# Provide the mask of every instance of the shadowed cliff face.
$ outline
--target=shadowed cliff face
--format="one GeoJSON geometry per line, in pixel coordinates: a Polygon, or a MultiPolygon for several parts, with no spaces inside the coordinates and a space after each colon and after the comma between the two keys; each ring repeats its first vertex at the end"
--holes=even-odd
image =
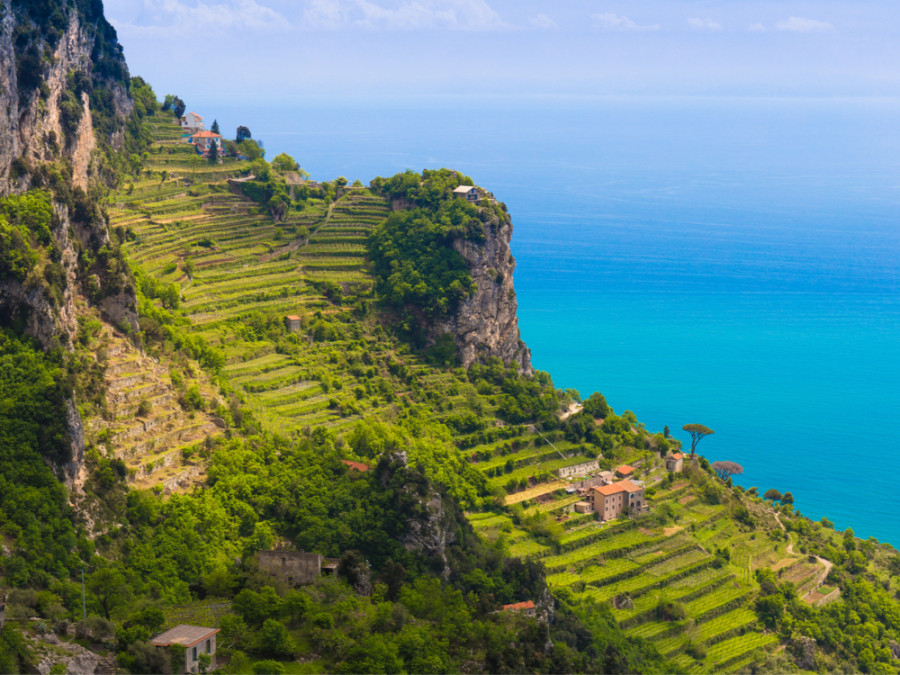
{"type": "MultiPolygon", "coordinates": [[[[92,0],[0,0],[0,196],[19,195],[39,187],[48,194],[53,213],[49,240],[36,245],[36,260],[26,278],[0,277],[0,322],[20,326],[44,348],[71,348],[78,329],[79,302],[89,301],[99,305],[109,320],[124,328],[137,328],[135,291],[126,269],[109,263],[113,249],[107,221],[96,199],[104,193],[100,174],[109,149],[121,150],[125,139],[125,121],[134,106],[128,92],[128,71],[113,29],[103,17],[101,4],[92,0]],[[98,275],[85,260],[107,267],[98,275]],[[89,275],[97,288],[86,290],[89,275]],[[55,274],[46,275],[51,262],[55,274]]],[[[84,451],[82,423],[73,394],[59,414],[65,417],[72,450],[71,461],[61,468],[70,483],[81,465],[84,451]]]]}
{"type": "Polygon", "coordinates": [[[462,255],[477,286],[476,292],[461,302],[453,315],[435,323],[433,334],[449,333],[453,335],[461,362],[466,368],[479,359],[491,356],[500,358],[506,365],[515,367],[520,373],[531,374],[530,351],[520,337],[517,315],[517,302],[513,281],[515,262],[510,250],[513,227],[508,214],[502,221],[496,217],[485,225],[485,242],[478,243],[465,239],[458,239],[453,242],[454,249],[462,255]]]}

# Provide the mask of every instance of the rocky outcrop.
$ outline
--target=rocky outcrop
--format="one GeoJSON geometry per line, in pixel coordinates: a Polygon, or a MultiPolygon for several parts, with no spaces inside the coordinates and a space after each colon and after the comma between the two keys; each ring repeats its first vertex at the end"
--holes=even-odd
{"type": "Polygon", "coordinates": [[[454,338],[462,365],[467,368],[475,361],[491,356],[500,358],[506,365],[515,367],[520,373],[531,374],[530,351],[520,337],[517,315],[517,303],[512,276],[516,265],[510,249],[513,227],[510,217],[505,214],[502,220],[496,216],[485,225],[485,242],[477,243],[467,239],[457,239],[452,244],[468,264],[471,276],[477,287],[476,293],[461,302],[453,315],[435,323],[432,332],[435,337],[443,333],[450,333],[454,338]]]}
{"type": "MultiPolygon", "coordinates": [[[[39,268],[24,281],[0,278],[0,321],[18,323],[45,348],[71,348],[77,332],[78,305],[86,297],[98,303],[109,318],[125,329],[137,329],[135,292],[121,265],[104,274],[94,288],[82,288],[79,279],[86,271],[78,268],[82,259],[106,262],[110,240],[107,221],[89,194],[97,194],[90,186],[98,183],[103,155],[98,149],[100,142],[121,148],[124,141],[125,120],[133,106],[127,90],[127,69],[113,29],[103,17],[101,3],[73,3],[60,0],[49,3],[31,3],[0,0],[0,197],[39,187],[50,191],[55,213],[52,223],[53,242],[44,254],[59,263],[63,278],[56,278],[52,290],[44,282],[39,268]]],[[[84,447],[82,424],[75,400],[68,400],[64,413],[72,447],[71,461],[60,468],[71,486],[83,459],[84,447]]]]}

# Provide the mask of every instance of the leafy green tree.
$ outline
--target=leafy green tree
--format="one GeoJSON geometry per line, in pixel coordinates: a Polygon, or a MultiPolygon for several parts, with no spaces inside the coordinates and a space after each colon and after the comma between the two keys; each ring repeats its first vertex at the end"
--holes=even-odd
{"type": "Polygon", "coordinates": [[[208,154],[208,158],[210,163],[215,163],[218,161],[219,153],[219,147],[216,139],[213,139],[209,146],[208,154]]]}
{"type": "Polygon", "coordinates": [[[782,496],[780,500],[782,504],[787,504],[794,505],[794,498],[791,492],[785,492],[782,496]]]}
{"type": "Polygon", "coordinates": [[[216,134],[220,134],[220,130],[218,122],[214,118],[214,120],[211,126],[211,132],[216,134]]]}
{"type": "Polygon", "coordinates": [[[236,132],[235,142],[239,144],[246,140],[252,139],[251,132],[248,127],[244,126],[238,126],[236,132]]]}
{"type": "Polygon", "coordinates": [[[117,568],[110,566],[101,568],[88,576],[86,585],[95,597],[104,617],[110,621],[112,610],[128,601],[131,587],[123,573],[117,568]]]}
{"type": "Polygon", "coordinates": [[[290,658],[296,649],[294,644],[285,625],[276,619],[266,619],[259,633],[258,652],[264,655],[285,658],[290,658]]]}
{"type": "Polygon", "coordinates": [[[172,106],[172,110],[173,114],[176,119],[180,119],[185,113],[186,105],[183,100],[176,96],[173,101],[172,106]]]}
{"type": "Polygon", "coordinates": [[[271,164],[274,169],[280,172],[291,172],[299,170],[299,165],[291,156],[286,153],[281,153],[272,160],[271,164]]]}
{"type": "Polygon", "coordinates": [[[773,501],[780,501],[782,498],[782,494],[776,489],[773,488],[766,491],[764,495],[765,499],[773,501]]]}
{"type": "Polygon", "coordinates": [[[588,399],[584,401],[583,408],[588,414],[595,418],[605,418],[612,412],[604,396],[598,392],[594,392],[588,399]]]}
{"type": "Polygon", "coordinates": [[[691,436],[692,440],[691,453],[692,458],[695,454],[695,449],[699,442],[706,436],[714,434],[716,432],[701,424],[687,424],[683,426],[683,430],[688,432],[691,436]]]}

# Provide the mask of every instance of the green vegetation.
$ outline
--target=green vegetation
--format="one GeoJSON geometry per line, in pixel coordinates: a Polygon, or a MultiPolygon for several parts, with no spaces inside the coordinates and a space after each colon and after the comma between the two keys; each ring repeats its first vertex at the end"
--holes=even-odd
{"type": "MultiPolygon", "coordinates": [[[[149,646],[153,633],[180,622],[218,625],[220,663],[226,672],[760,672],[794,670],[887,672],[899,628],[897,551],[801,517],[789,497],[736,488],[702,456],[671,477],[661,459],[680,443],[645,429],[630,410],[617,415],[599,392],[562,417],[579,394],[557,390],[546,372],[524,377],[494,358],[460,370],[448,358],[414,352],[407,339],[471,293],[471,276],[453,246],[481,242],[506,215],[491,198],[475,206],[451,196],[453,188],[472,179],[444,169],[375,180],[370,189],[339,179],[314,189],[285,178],[300,171],[295,159],[206,162],[184,141],[172,115],[185,104],[173,95],[160,107],[144,82],[133,80],[138,99],[128,141],[142,148],[117,168],[118,189],[104,201],[115,235],[102,253],[82,251],[78,274],[87,289],[90,272],[116,266],[120,285],[134,275],[140,318],[138,330],[127,334],[99,321],[98,311],[82,307],[74,352],[41,353],[12,326],[0,339],[0,534],[11,555],[1,558],[9,624],[0,634],[0,670],[33,670],[32,648],[19,635],[53,629],[67,642],[69,623],[84,644],[107,644],[125,671],[160,672],[184,656],[149,646]],[[650,510],[602,524],[573,508],[583,499],[557,471],[592,460],[607,470],[628,462],[644,485],[650,510]],[[254,553],[280,545],[339,558],[338,576],[293,589],[259,570],[254,553]],[[76,512],[50,467],[70,458],[65,402],[73,388],[85,423],[85,493],[76,512]],[[538,604],[537,618],[498,609],[525,599],[538,604]],[[87,622],[81,622],[80,567],[86,569],[87,622]],[[371,470],[352,471],[341,460],[364,462],[371,470]],[[299,327],[287,328],[285,315],[299,316],[299,327]]],[[[69,198],[88,223],[101,211],[90,195],[63,192],[65,171],[45,169],[47,188],[0,202],[2,261],[30,277],[53,262],[51,199],[69,198]]]]}

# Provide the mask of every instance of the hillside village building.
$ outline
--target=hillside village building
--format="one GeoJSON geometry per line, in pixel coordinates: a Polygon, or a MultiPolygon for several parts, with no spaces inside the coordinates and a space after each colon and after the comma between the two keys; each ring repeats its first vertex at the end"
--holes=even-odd
{"type": "Polygon", "coordinates": [[[256,555],[260,570],[273,576],[291,586],[310,584],[323,574],[333,574],[336,568],[337,561],[325,558],[321,554],[299,551],[277,550],[259,551],[256,555]]]}
{"type": "Polygon", "coordinates": [[[558,470],[558,474],[560,478],[566,478],[574,476],[581,476],[599,470],[599,464],[598,460],[591,461],[567,467],[563,467],[558,470]]]}
{"type": "Polygon", "coordinates": [[[519,613],[529,617],[534,617],[536,614],[536,604],[531,600],[521,602],[508,604],[503,606],[501,611],[519,613]]]}
{"type": "Polygon", "coordinates": [[[670,473],[678,473],[682,471],[683,467],[683,461],[684,455],[679,452],[671,454],[665,458],[665,462],[666,470],[670,473]]]}
{"type": "Polygon", "coordinates": [[[454,196],[463,198],[470,202],[478,201],[482,195],[480,189],[474,186],[468,185],[461,185],[452,191],[454,196]]]}
{"type": "Polygon", "coordinates": [[[288,331],[293,332],[298,332],[301,330],[301,326],[302,320],[300,316],[294,315],[287,315],[285,318],[285,326],[288,331]]]}
{"type": "Polygon", "coordinates": [[[627,507],[631,513],[639,513],[645,510],[644,490],[643,486],[638,485],[629,480],[623,480],[612,484],[592,488],[590,492],[591,502],[601,521],[611,520],[619,516],[627,507]]]}
{"type": "Polygon", "coordinates": [[[190,133],[196,133],[204,129],[203,118],[194,112],[188,112],[185,116],[181,117],[180,122],[183,131],[190,133]]]}
{"type": "Polygon", "coordinates": [[[198,153],[202,155],[208,153],[213,142],[215,140],[220,154],[224,153],[224,148],[222,144],[222,136],[213,132],[204,130],[196,133],[190,136],[189,142],[194,145],[198,153]]]}
{"type": "Polygon", "coordinates": [[[185,659],[183,673],[199,673],[199,654],[210,654],[211,660],[211,668],[215,669],[216,637],[219,629],[184,624],[180,624],[154,637],[149,641],[156,647],[168,647],[172,645],[179,645],[185,647],[185,659]]]}
{"type": "Polygon", "coordinates": [[[622,465],[615,469],[615,473],[617,477],[622,478],[627,478],[633,475],[635,470],[633,466],[627,465],[622,465]]]}

